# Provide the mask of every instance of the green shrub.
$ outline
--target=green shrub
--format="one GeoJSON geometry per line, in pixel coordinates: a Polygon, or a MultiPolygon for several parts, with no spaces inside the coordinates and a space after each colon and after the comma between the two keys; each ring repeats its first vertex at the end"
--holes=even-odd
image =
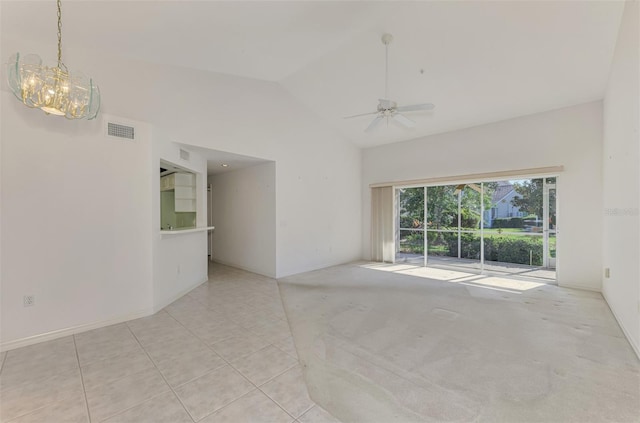
{"type": "MultiPolygon", "coordinates": [[[[489,261],[541,266],[543,259],[543,245],[541,237],[527,236],[484,236],[484,250],[485,260],[489,261]]],[[[433,232],[427,231],[429,255],[438,256],[458,257],[458,232],[433,232]]],[[[481,239],[479,234],[461,233],[461,258],[480,260],[480,245],[481,239]]],[[[401,242],[401,251],[420,254],[424,252],[422,233],[416,233],[403,238],[401,242]]]]}
{"type": "Polygon", "coordinates": [[[461,235],[461,258],[480,260],[480,245],[481,239],[479,235],[465,233],[461,235]]]}
{"type": "Polygon", "coordinates": [[[400,240],[400,253],[419,254],[424,254],[424,242],[422,233],[411,233],[400,240]]]}
{"type": "Polygon", "coordinates": [[[457,233],[449,232],[441,232],[427,231],[427,238],[429,253],[429,255],[438,256],[448,256],[457,257],[457,233]]]}
{"type": "Polygon", "coordinates": [[[543,249],[542,239],[539,237],[531,237],[527,236],[519,237],[494,237],[490,236],[485,238],[484,242],[485,246],[485,260],[528,265],[541,266],[543,259],[542,255],[543,249]]]}
{"type": "MultiPolygon", "coordinates": [[[[486,261],[492,261],[539,266],[542,266],[542,239],[538,237],[520,236],[521,237],[487,236],[484,240],[484,252],[486,261]]],[[[429,255],[440,256],[458,257],[458,236],[456,232],[428,232],[429,255]]],[[[480,260],[480,238],[477,234],[461,233],[461,258],[480,260]]],[[[422,253],[422,247],[419,252],[422,253]]]]}

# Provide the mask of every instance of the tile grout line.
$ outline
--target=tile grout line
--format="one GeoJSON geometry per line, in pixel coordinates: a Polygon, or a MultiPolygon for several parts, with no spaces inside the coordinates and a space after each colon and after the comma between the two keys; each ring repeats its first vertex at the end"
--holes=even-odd
{"type": "MultiPolygon", "coordinates": [[[[119,411],[103,420],[102,422],[105,422],[130,410],[141,405],[146,403],[158,397],[168,393],[169,391],[163,391],[163,392],[156,394],[145,400],[141,402],[131,406],[119,411]]],[[[189,415],[188,416],[193,422],[193,418],[189,415]]]]}
{"type": "MultiPolygon", "coordinates": [[[[203,419],[217,412],[230,405],[251,392],[258,390],[264,394],[268,398],[276,405],[295,420],[296,418],[281,406],[277,401],[272,398],[260,388],[263,386],[292,369],[297,365],[300,365],[300,363],[294,365],[271,377],[259,385],[257,385],[247,377],[230,362],[223,357],[221,357],[227,364],[230,367],[256,388],[248,392],[235,399],[229,403],[206,415],[201,419],[203,419]]],[[[248,355],[254,354],[271,346],[277,349],[287,356],[291,357],[291,356],[274,345],[270,344],[248,355]]],[[[209,373],[217,369],[214,369],[206,373],[195,378],[188,382],[186,382],[180,386],[184,385],[209,373]]],[[[309,410],[305,410],[306,413],[309,410]]],[[[194,334],[194,336],[198,336],[194,334]]]]}
{"type": "MultiPolygon", "coordinates": [[[[204,341],[194,333],[167,310],[164,310],[167,314],[190,333],[203,343],[208,348],[222,359],[229,366],[246,380],[254,386],[254,388],[260,391],[276,405],[295,420],[296,418],[283,408],[263,391],[260,387],[250,380],[231,363],[219,354],[204,341]]],[[[202,417],[202,420],[211,415],[228,406],[249,393],[247,393],[218,409],[202,417]]],[[[259,386],[262,386],[296,366],[293,365],[282,372],[270,378],[259,386]]],[[[278,348],[274,345],[270,343],[270,344],[248,355],[253,354],[267,348],[268,346],[272,346],[280,351],[284,354],[290,357],[288,354],[278,348]]],[[[210,310],[208,306],[196,299],[196,301],[205,306],[207,310],[210,310]]],[[[198,378],[210,373],[209,371],[198,377],[198,378]]],[[[192,380],[198,379],[196,377],[192,380]]],[[[296,360],[299,364],[299,360],[296,360]]],[[[210,371],[216,370],[214,369],[210,371]]]]}
{"type": "Polygon", "coordinates": [[[300,417],[301,418],[312,410],[313,408],[318,407],[318,403],[317,405],[314,401],[314,406],[313,406],[301,414],[293,423],[299,422],[300,417]]]}
{"type": "MultiPolygon", "coordinates": [[[[262,393],[279,407],[286,413],[295,420],[298,418],[294,416],[290,413],[274,399],[272,398],[262,389],[261,388],[276,378],[287,372],[295,367],[295,365],[291,367],[282,372],[266,381],[264,383],[257,387],[262,393]]],[[[305,410],[306,411],[301,414],[307,413],[305,412],[309,410],[305,410]]],[[[309,408],[310,410],[313,406],[309,408]]],[[[305,387],[306,389],[306,384],[305,387]]],[[[315,401],[314,404],[315,406],[315,401]]]]}
{"type": "MultiPolygon", "coordinates": [[[[221,358],[226,364],[254,387],[253,389],[221,407],[203,416],[199,421],[203,420],[208,417],[232,404],[250,393],[258,389],[258,387],[250,380],[246,376],[240,372],[227,360],[210,347],[207,343],[198,336],[187,327],[167,310],[163,310],[175,321],[193,336],[205,345],[209,349],[221,358]]],[[[189,383],[212,372],[217,369],[213,369],[195,378],[190,381],[178,386],[183,386],[184,384],[189,383]]],[[[210,309],[207,306],[196,299],[197,302],[203,305],[208,309],[210,309]]],[[[195,418],[189,414],[195,422],[195,418]]]]}
{"type": "MultiPolygon", "coordinates": [[[[289,316],[290,312],[287,311],[281,286],[277,279],[275,279],[279,297],[283,310],[285,316],[285,320],[289,328],[290,333],[298,361],[300,355],[298,351],[298,347],[295,341],[293,334],[293,328],[289,316]]],[[[305,381],[305,387],[306,385],[306,379],[305,381]]]]}
{"type": "MultiPolygon", "coordinates": [[[[99,358],[94,358],[83,365],[86,367],[101,362],[115,358],[115,357],[134,352],[133,350],[130,351],[125,349],[124,351],[118,350],[107,355],[99,358]]],[[[120,323],[99,328],[87,332],[101,331],[100,330],[122,326],[126,326],[127,321],[120,323]]],[[[75,341],[75,336],[82,335],[88,332],[79,333],[71,336],[74,336],[74,343],[75,341]]],[[[92,344],[96,341],[91,341],[92,344]]]]}
{"type": "MultiPolygon", "coordinates": [[[[205,345],[207,349],[208,349],[219,357],[229,366],[233,369],[249,382],[253,384],[254,383],[247,378],[240,372],[227,360],[215,351],[211,346],[192,331],[181,322],[169,312],[170,311],[165,310],[166,313],[188,332],[197,339],[205,345]]],[[[189,381],[179,385],[180,386],[190,382],[203,376],[217,369],[212,369],[208,371],[197,377],[196,377],[189,381]]],[[[259,351],[267,347],[265,346],[257,351],[259,351]]],[[[257,388],[255,384],[253,385],[257,388]]]]}
{"type": "MultiPolygon", "coordinates": [[[[249,380],[232,365],[230,361],[229,361],[223,357],[205,341],[196,334],[189,328],[186,326],[174,316],[169,311],[165,310],[166,313],[188,332],[197,339],[205,345],[207,349],[208,349],[222,359],[223,361],[251,383],[254,384],[249,380]]],[[[268,347],[266,346],[258,350],[246,355],[250,355],[263,349],[268,347]]],[[[216,369],[212,369],[209,371],[204,373],[203,375],[208,373],[216,369]]],[[[225,338],[220,340],[220,342],[225,340],[229,338],[225,338]]],[[[202,376],[202,375],[192,379],[194,380],[202,376]]],[[[257,386],[253,385],[257,388],[257,386]]],[[[182,386],[183,384],[179,385],[182,386]]]]}
{"type": "MultiPolygon", "coordinates": [[[[170,391],[164,391],[149,398],[117,412],[114,414],[106,418],[107,420],[113,417],[121,414],[152,399],[157,397],[170,391]]],[[[128,322],[122,322],[127,328],[136,341],[138,346],[142,351],[149,359],[154,368],[156,368],[165,381],[166,383],[166,380],[162,374],[144,348],[140,343],[126,323],[128,322]]],[[[108,360],[116,357],[120,355],[127,354],[135,352],[136,351],[129,351],[124,353],[118,353],[99,360],[95,360],[89,364],[92,365],[99,362],[108,360]]],[[[114,379],[108,383],[113,383],[121,380],[132,375],[134,375],[145,372],[147,370],[139,370],[139,371],[114,379]]]]}
{"type": "MultiPolygon", "coordinates": [[[[292,369],[297,365],[300,366],[299,357],[293,357],[275,344],[271,342],[269,344],[286,355],[296,360],[297,364],[294,365],[277,374],[270,378],[266,381],[259,385],[260,386],[256,385],[257,389],[261,392],[266,396],[279,407],[295,421],[315,406],[315,402],[312,401],[314,405],[313,405],[308,409],[303,412],[300,416],[294,416],[290,413],[274,399],[265,392],[262,387],[283,374],[292,369]]],[[[286,311],[280,290],[280,287],[276,279],[273,279],[273,281],[276,285],[278,292],[278,299],[285,315],[285,321],[289,330],[289,336],[293,339],[293,333],[286,311]]],[[[251,327],[246,329],[256,336],[263,338],[258,334],[251,330],[251,327]]],[[[242,303],[250,307],[257,308],[245,302],[242,303]]],[[[279,321],[283,321],[279,317],[272,313],[279,321]]],[[[294,343],[294,349],[295,347],[295,341],[294,343]]],[[[297,353],[297,347],[296,349],[296,355],[297,353]]],[[[305,390],[306,388],[306,382],[305,384],[305,390]]],[[[236,368],[232,366],[234,369],[236,368]]],[[[236,369],[236,371],[240,371],[236,369]]],[[[262,348],[265,349],[266,347],[262,348]]]]}
{"type": "MultiPolygon", "coordinates": [[[[293,357],[288,353],[274,343],[271,343],[272,346],[282,352],[286,355],[296,360],[298,366],[300,366],[300,362],[296,344],[293,340],[293,332],[286,307],[284,306],[284,302],[280,284],[276,278],[269,278],[275,283],[278,295],[277,296],[283,311],[285,319],[284,320],[289,330],[289,335],[292,339],[297,356],[293,357]]],[[[276,400],[272,398],[261,388],[273,380],[295,367],[295,365],[269,379],[257,387],[262,393],[270,399],[297,422],[300,417],[301,417],[317,405],[308,395],[308,390],[306,385],[306,381],[304,381],[305,389],[307,392],[307,397],[312,401],[313,405],[298,416],[294,416],[282,407],[276,400]]],[[[279,321],[284,321],[272,313],[279,321]]],[[[254,333],[250,328],[246,329],[254,333]]],[[[252,307],[254,307],[244,302],[243,303],[252,307]]]]}
{"type": "MultiPolygon", "coordinates": [[[[293,368],[297,365],[300,365],[299,357],[296,345],[294,340],[294,349],[295,347],[297,357],[292,356],[272,342],[267,341],[272,346],[286,355],[296,360],[297,364],[292,366],[272,377],[258,386],[254,384],[258,390],[259,390],[286,413],[293,418],[296,423],[300,417],[301,417],[317,405],[313,400],[309,397],[313,404],[310,408],[304,411],[298,416],[294,416],[285,409],[265,392],[260,388],[293,368]]],[[[284,303],[280,286],[277,279],[269,278],[271,280],[275,283],[278,295],[277,296],[285,316],[284,322],[286,323],[289,330],[289,336],[293,339],[293,333],[287,312],[286,307],[284,307],[284,303]]],[[[206,302],[200,301],[199,297],[194,297],[190,295],[196,302],[206,307],[207,310],[212,310],[206,302]]],[[[230,366],[244,377],[244,375],[239,370],[235,368],[231,362],[227,362],[230,366]]],[[[244,328],[258,337],[264,339],[250,328],[244,328]]],[[[168,311],[167,312],[169,315],[182,325],[183,324],[168,311]]],[[[242,303],[253,309],[257,308],[243,301],[242,303]]],[[[281,319],[273,313],[270,313],[279,320],[283,322],[283,319],[281,319]]],[[[253,353],[247,354],[247,356],[253,354],[266,348],[264,347],[253,353]]],[[[208,416],[220,410],[220,409],[206,415],[203,419],[208,416]]],[[[306,380],[305,383],[305,387],[308,397],[308,390],[306,386],[306,380]]],[[[197,335],[193,334],[195,336],[200,339],[197,335]]],[[[186,326],[185,328],[191,332],[186,326]]],[[[249,382],[253,384],[253,382],[249,380],[249,382]]],[[[205,342],[208,347],[209,345],[205,342]]],[[[245,326],[239,325],[243,327],[245,326]]]]}
{"type": "Polygon", "coordinates": [[[0,364],[0,375],[4,369],[4,364],[7,358],[8,354],[9,351],[5,351],[4,354],[2,361],[0,364]]]}
{"type": "Polygon", "coordinates": [[[236,398],[230,402],[219,408],[205,415],[200,419],[197,421],[199,422],[207,418],[220,411],[236,402],[250,394],[258,390],[258,389],[254,384],[254,388],[236,398]]]}
{"type": "MultiPolygon", "coordinates": [[[[19,415],[13,417],[6,423],[11,423],[16,421],[24,417],[37,412],[50,406],[65,401],[64,399],[60,400],[56,400],[45,404],[41,404],[30,410],[26,411],[19,415]]],[[[52,377],[56,377],[53,375],[46,378],[52,377]]],[[[55,375],[60,374],[59,372],[55,375]]],[[[6,361],[6,355],[5,358],[6,361]]],[[[17,385],[20,386],[20,384],[17,385]]],[[[0,402],[1,407],[1,401],[0,402]]],[[[66,372],[61,372],[64,373],[66,372]]],[[[10,388],[13,389],[15,388],[10,388]]],[[[1,395],[0,399],[1,400],[1,395]]]]}
{"type": "MultiPolygon", "coordinates": [[[[114,359],[118,357],[136,352],[137,351],[126,351],[124,352],[109,356],[106,358],[92,361],[87,364],[85,364],[85,367],[87,367],[106,361],[114,359]]],[[[113,383],[114,383],[126,378],[132,375],[142,373],[146,370],[139,370],[132,373],[112,379],[106,384],[113,383]]]]}
{"type": "MultiPolygon", "coordinates": [[[[157,366],[155,362],[141,343],[138,338],[128,325],[126,325],[127,328],[132,335],[136,340],[136,341],[142,349],[162,378],[166,384],[169,389],[173,394],[179,402],[187,414],[193,422],[197,421],[195,419],[188,410],[185,405],[157,366]]],[[[134,407],[144,403],[166,392],[162,393],[157,395],[133,406],[126,409],[121,412],[116,414],[120,414],[134,407]]]]}
{"type": "Polygon", "coordinates": [[[89,420],[89,423],[91,423],[92,419],[91,418],[91,413],[88,404],[88,400],[85,386],[83,376],[82,367],[79,360],[79,355],[77,347],[75,335],[72,335],[72,337],[74,345],[74,349],[78,365],[83,392],[85,402],[85,406],[87,411],[87,415],[89,420]]]}
{"type": "MultiPolygon", "coordinates": [[[[205,341],[196,334],[188,327],[184,324],[165,307],[163,311],[189,333],[205,345],[205,347],[222,359],[226,364],[254,387],[253,389],[221,407],[197,420],[202,420],[226,407],[255,390],[259,391],[294,420],[297,418],[292,415],[269,396],[260,388],[274,379],[300,364],[298,358],[292,357],[274,344],[268,341],[269,345],[247,355],[247,356],[267,348],[268,346],[272,346],[287,356],[292,358],[298,363],[273,376],[258,386],[250,380],[230,362],[219,354],[205,341]]],[[[189,294],[186,294],[199,304],[205,307],[206,310],[215,311],[205,302],[201,301],[199,297],[194,297],[189,294]]],[[[220,368],[220,367],[210,370],[196,377],[177,386],[178,388],[220,368]]],[[[127,324],[128,328],[145,352],[157,369],[155,363],[137,337],[127,324]]],[[[177,394],[166,380],[165,381],[178,399],[194,422],[196,421],[186,408],[177,394]]],[[[257,337],[261,338],[259,335],[249,329],[244,328],[257,337]]],[[[255,310],[255,307],[243,302],[242,303],[255,310]]],[[[209,280],[205,283],[214,283],[209,280]]],[[[158,369],[163,378],[162,372],[158,369]]],[[[235,322],[228,320],[235,324],[235,322]]],[[[281,303],[281,298],[279,298],[281,303]]],[[[311,409],[312,407],[304,413],[311,409]]]]}

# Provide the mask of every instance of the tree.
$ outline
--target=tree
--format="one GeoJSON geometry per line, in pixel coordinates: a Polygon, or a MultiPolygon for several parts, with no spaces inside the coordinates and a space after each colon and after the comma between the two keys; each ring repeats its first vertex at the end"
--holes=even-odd
{"type": "MultiPolygon", "coordinates": [[[[514,188],[521,198],[514,198],[510,201],[513,205],[519,207],[521,211],[523,211],[531,215],[535,215],[539,219],[541,219],[543,215],[543,189],[544,191],[543,179],[533,179],[514,183],[514,188]]],[[[555,218],[555,190],[550,190],[549,195],[550,217],[553,225],[555,218]]]]}
{"type": "MultiPolygon", "coordinates": [[[[446,185],[444,186],[427,187],[427,228],[437,230],[458,227],[458,198],[457,189],[461,185],[446,185]]],[[[401,189],[399,198],[400,208],[400,223],[402,228],[422,228],[424,216],[424,188],[409,188],[401,189]]],[[[479,183],[474,188],[469,185],[462,185],[461,208],[462,227],[469,228],[478,228],[481,217],[479,183]]],[[[490,208],[492,194],[495,189],[495,183],[484,183],[484,200],[485,211],[490,208]]]]}
{"type": "Polygon", "coordinates": [[[400,207],[400,228],[423,228],[424,212],[424,188],[420,187],[421,188],[409,188],[401,189],[399,197],[400,207]]]}
{"type": "Polygon", "coordinates": [[[483,186],[484,196],[484,210],[486,211],[491,209],[492,205],[492,197],[497,185],[497,182],[485,182],[484,184],[478,183],[466,185],[462,191],[461,204],[461,226],[468,229],[471,228],[476,229],[480,229],[480,220],[482,217],[481,204],[481,198],[480,187],[483,186]]]}
{"type": "Polygon", "coordinates": [[[452,226],[457,226],[457,216],[458,208],[457,204],[458,198],[455,194],[455,186],[451,185],[445,186],[436,186],[427,188],[427,216],[429,229],[439,229],[448,228],[452,226]]]}
{"type": "Polygon", "coordinates": [[[514,197],[511,201],[512,205],[518,207],[522,211],[530,215],[536,215],[539,220],[543,215],[543,179],[532,179],[530,180],[526,180],[522,182],[514,182],[514,190],[522,197],[514,197]]]}

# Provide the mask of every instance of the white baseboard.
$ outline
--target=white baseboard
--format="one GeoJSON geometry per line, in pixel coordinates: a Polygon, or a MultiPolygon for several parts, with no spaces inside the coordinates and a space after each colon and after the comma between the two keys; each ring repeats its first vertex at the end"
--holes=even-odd
{"type": "Polygon", "coordinates": [[[124,322],[152,315],[183,296],[203,283],[207,282],[208,278],[206,276],[203,280],[198,282],[192,286],[178,293],[160,304],[156,305],[151,309],[144,310],[101,321],[71,327],[40,334],[5,342],[0,343],[0,352],[6,351],[60,338],[124,322]]]}
{"type": "Polygon", "coordinates": [[[116,324],[135,319],[148,316],[155,313],[153,309],[149,309],[124,315],[110,319],[66,328],[31,336],[10,341],[0,343],[0,352],[2,352],[60,338],[75,334],[116,324]]]}
{"type": "Polygon", "coordinates": [[[275,275],[267,274],[264,273],[258,269],[255,269],[229,262],[225,261],[214,258],[210,261],[217,263],[227,266],[232,267],[252,273],[253,273],[271,278],[275,278],[275,275]]]}
{"type": "Polygon", "coordinates": [[[569,284],[563,283],[557,285],[562,288],[567,288],[584,290],[594,292],[602,293],[602,290],[591,286],[588,286],[576,284],[569,284]]]}
{"type": "Polygon", "coordinates": [[[602,295],[618,324],[622,330],[629,343],[640,361],[640,346],[633,343],[632,338],[622,322],[618,317],[616,313],[611,306],[609,301],[603,289],[602,295]]]}
{"type": "Polygon", "coordinates": [[[190,292],[199,286],[208,281],[208,275],[204,279],[185,289],[158,304],[154,304],[153,314],[154,314],[161,310],[172,303],[190,292]]]}

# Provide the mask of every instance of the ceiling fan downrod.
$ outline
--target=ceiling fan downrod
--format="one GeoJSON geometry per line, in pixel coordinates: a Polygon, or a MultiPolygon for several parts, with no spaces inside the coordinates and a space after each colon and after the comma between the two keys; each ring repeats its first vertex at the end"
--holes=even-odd
{"type": "Polygon", "coordinates": [[[385,46],[385,99],[389,99],[388,92],[388,48],[389,44],[393,41],[393,36],[388,33],[384,33],[381,38],[382,42],[385,46]]]}

